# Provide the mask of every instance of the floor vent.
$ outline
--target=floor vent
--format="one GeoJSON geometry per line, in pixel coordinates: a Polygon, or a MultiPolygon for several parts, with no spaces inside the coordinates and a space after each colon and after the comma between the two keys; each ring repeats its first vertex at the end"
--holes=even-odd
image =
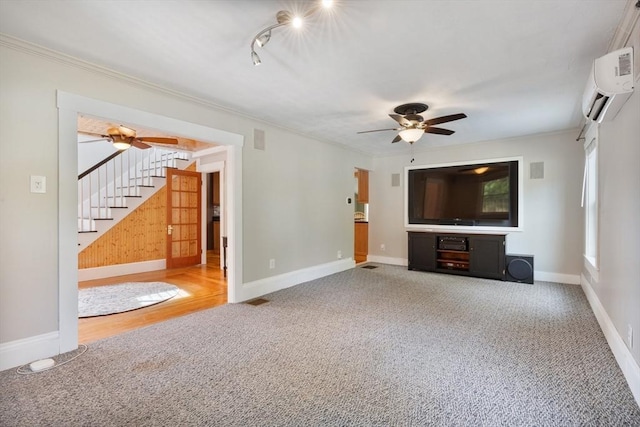
{"type": "Polygon", "coordinates": [[[378,268],[377,266],[373,265],[366,265],[361,268],[366,269],[374,269],[378,268]]]}
{"type": "Polygon", "coordinates": [[[249,301],[248,301],[245,303],[251,305],[256,306],[261,305],[265,303],[269,302],[269,300],[263,298],[260,298],[249,301]]]}

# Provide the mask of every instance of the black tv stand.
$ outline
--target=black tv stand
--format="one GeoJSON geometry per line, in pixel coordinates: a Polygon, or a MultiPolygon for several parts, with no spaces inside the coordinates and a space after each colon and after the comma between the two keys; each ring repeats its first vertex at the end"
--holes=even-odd
{"type": "Polygon", "coordinates": [[[505,234],[477,234],[425,232],[409,231],[408,236],[408,270],[418,270],[504,280],[505,276],[505,234]]]}

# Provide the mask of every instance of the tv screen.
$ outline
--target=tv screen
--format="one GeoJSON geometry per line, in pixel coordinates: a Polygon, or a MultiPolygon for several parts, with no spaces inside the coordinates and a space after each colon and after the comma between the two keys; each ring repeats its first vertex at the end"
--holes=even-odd
{"type": "Polygon", "coordinates": [[[409,224],[509,227],[518,227],[518,160],[437,167],[422,167],[409,169],[407,177],[408,185],[407,210],[409,224]]]}

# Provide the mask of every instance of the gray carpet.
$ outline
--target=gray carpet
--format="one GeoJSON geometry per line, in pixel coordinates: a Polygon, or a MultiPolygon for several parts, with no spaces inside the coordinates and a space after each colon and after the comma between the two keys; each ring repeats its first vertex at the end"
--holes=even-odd
{"type": "Polygon", "coordinates": [[[93,343],[85,354],[57,369],[30,375],[17,375],[14,370],[1,372],[0,424],[4,426],[66,425],[109,426],[185,425],[254,426],[640,426],[640,412],[579,286],[540,282],[530,285],[408,271],[404,268],[383,265],[373,270],[358,268],[265,296],[270,302],[261,305],[229,304],[93,343]]]}
{"type": "Polygon", "coordinates": [[[178,294],[179,288],[174,285],[162,282],[128,282],[120,284],[106,285],[79,289],[78,300],[78,317],[80,318],[107,315],[129,311],[160,303],[174,297],[178,294]]]}

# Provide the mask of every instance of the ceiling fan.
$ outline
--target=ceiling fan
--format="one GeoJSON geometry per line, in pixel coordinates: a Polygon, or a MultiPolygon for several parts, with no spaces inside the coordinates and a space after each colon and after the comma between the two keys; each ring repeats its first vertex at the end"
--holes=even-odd
{"type": "Polygon", "coordinates": [[[77,132],[84,134],[101,137],[97,139],[86,141],[79,141],[82,143],[94,142],[104,140],[110,140],[117,149],[124,150],[133,146],[140,149],[147,149],[152,146],[144,142],[152,142],[164,144],[178,144],[179,141],[175,138],[167,137],[137,137],[135,130],[122,125],[115,127],[110,127],[107,131],[107,135],[100,134],[91,132],[87,132],[80,130],[77,132]]]}
{"type": "Polygon", "coordinates": [[[425,120],[420,114],[429,109],[428,105],[421,103],[409,103],[398,106],[394,109],[395,114],[389,114],[390,117],[398,123],[400,127],[357,132],[358,134],[374,132],[395,130],[400,132],[391,142],[394,143],[404,140],[412,144],[421,138],[424,133],[430,133],[444,135],[451,135],[456,131],[432,126],[465,118],[466,114],[462,113],[454,114],[425,120]]]}

